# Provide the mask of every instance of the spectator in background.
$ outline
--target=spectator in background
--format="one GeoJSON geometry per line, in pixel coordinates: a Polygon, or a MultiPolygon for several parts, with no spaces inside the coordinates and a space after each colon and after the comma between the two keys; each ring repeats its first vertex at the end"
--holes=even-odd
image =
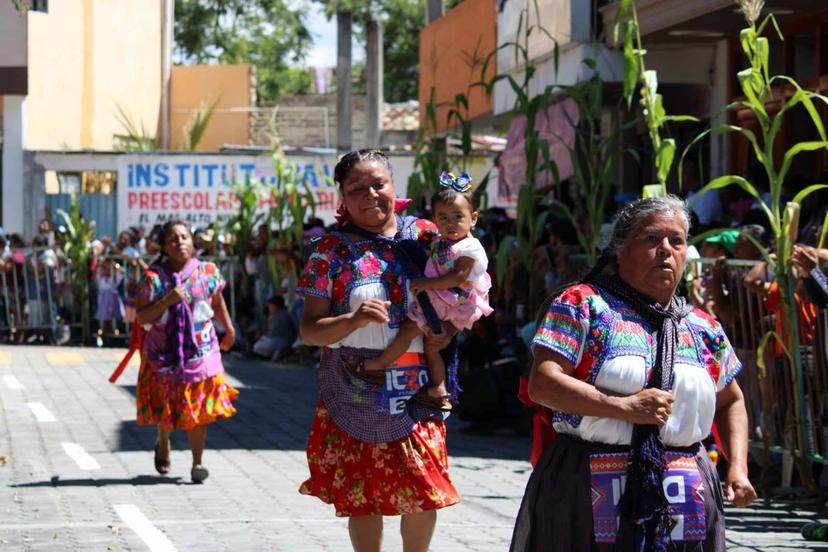
{"type": "Polygon", "coordinates": [[[140,273],[139,268],[146,269],[146,266],[134,244],[135,237],[129,229],[119,232],[118,241],[113,250],[113,254],[123,256],[125,265],[123,292],[122,296],[124,304],[124,310],[123,321],[128,324],[133,323],[136,317],[136,295],[138,292],[140,273]]]}
{"type": "Polygon", "coordinates": [[[267,302],[268,315],[267,324],[267,333],[258,339],[253,346],[253,352],[258,356],[275,361],[282,357],[296,340],[297,334],[296,326],[289,313],[286,309],[286,305],[284,297],[280,295],[276,295],[269,298],[267,302]]]}
{"type": "Polygon", "coordinates": [[[800,244],[794,244],[791,257],[793,264],[798,270],[810,302],[820,308],[828,308],[828,279],[820,266],[822,262],[828,261],[828,249],[820,249],[800,244]]]}
{"type": "Polygon", "coordinates": [[[55,271],[57,267],[57,258],[55,253],[48,245],[48,238],[46,234],[39,234],[32,242],[33,250],[26,258],[26,269],[29,279],[29,283],[27,291],[28,326],[38,330],[31,333],[27,341],[31,343],[38,339],[43,341],[47,327],[52,324],[56,314],[54,310],[55,276],[55,271]]]}
{"type": "Polygon", "coordinates": [[[147,256],[146,245],[146,239],[144,235],[144,231],[143,227],[139,226],[134,226],[129,228],[129,232],[131,233],[133,239],[132,240],[133,245],[138,252],[138,256],[147,256]]]}
{"type": "MultiPolygon", "coordinates": [[[[784,301],[777,281],[768,277],[768,265],[766,261],[762,261],[750,270],[744,280],[744,287],[763,298],[766,309],[775,315],[775,331],[783,340],[787,340],[787,331],[786,318],[784,314],[784,301]]],[[[809,345],[813,343],[816,314],[816,308],[808,300],[803,280],[799,278],[795,282],[794,297],[796,307],[800,341],[800,345],[809,345]]],[[[781,344],[775,341],[775,355],[780,358],[784,352],[781,344]]]]}
{"type": "Polygon", "coordinates": [[[104,333],[112,333],[115,329],[115,324],[124,317],[124,305],[118,290],[120,284],[124,277],[124,268],[114,261],[112,257],[107,257],[98,266],[96,278],[96,308],[95,317],[99,325],[97,343],[99,347],[103,344],[102,337],[104,333]]]}

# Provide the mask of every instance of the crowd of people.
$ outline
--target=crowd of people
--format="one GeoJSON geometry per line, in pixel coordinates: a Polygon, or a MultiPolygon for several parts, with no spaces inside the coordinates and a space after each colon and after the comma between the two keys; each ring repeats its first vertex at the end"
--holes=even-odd
{"type": "MultiPolygon", "coordinates": [[[[778,287],[760,252],[774,249],[765,215],[753,199],[714,191],[698,197],[699,179],[692,164],[685,167],[683,196],[647,199],[616,196],[596,265],[579,267],[577,230],[564,220],[550,219],[530,254],[532,271],[516,246],[498,271],[497,251],[514,223],[501,208],[478,213],[470,196],[469,176],[444,174],[430,209],[413,216],[403,214],[410,203],[396,197],[390,160],[379,150],[358,150],[342,157],[333,175],[343,197],[338,224],[327,228],[316,219],[305,224],[305,243],[286,247],[265,224],[257,228],[245,258],[237,264],[230,240],[210,228],[197,231],[176,220],[145,233],[139,228],[122,231],[116,240],[94,240],[89,268],[95,292],[95,318],[106,333],[136,322],[144,328],[138,392],[138,422],[159,428],[153,463],[160,474],[169,473],[169,432],[187,430],[193,455],[191,478],[200,483],[210,475],[203,463],[207,425],[233,415],[236,391],[224,381],[220,351],[235,347],[262,358],[279,361],[298,344],[318,350],[319,397],[307,447],[310,477],[299,490],[334,506],[337,515],[349,517],[349,533],[355,550],[380,550],[384,516],[399,515],[406,549],[426,550],[436,523],[436,511],[461,500],[449,474],[445,422],[449,412],[475,402],[473,372],[462,367],[494,360],[479,357],[512,354],[522,359],[496,393],[518,397],[518,375],[524,374],[523,400],[546,414],[534,420],[548,431],[535,437],[531,476],[515,527],[512,550],[611,549],[617,541],[627,549],[663,550],[680,541],[684,549],[724,550],[722,498],[744,506],[756,497],[747,472],[747,416],[737,378],[742,365],[723,327],[739,325],[739,301],[726,259],[757,261],[739,283],[762,298],[783,325],[778,287]],[[702,445],[714,423],[728,456],[724,497],[720,493],[719,477],[702,445]],[[683,504],[668,499],[662,484],[678,473],[690,487],[704,486],[704,494],[686,493],[683,504]],[[591,503],[590,488],[613,492],[615,479],[626,482],[618,510],[591,503]],[[689,234],[721,227],[695,248],[689,245],[689,234]],[[238,319],[232,321],[227,306],[232,285],[238,319]],[[699,269],[694,256],[716,260],[699,269]],[[510,353],[490,346],[506,342],[510,353]],[[679,528],[670,520],[680,514],[683,521],[679,528]]],[[[52,295],[65,293],[63,233],[45,220],[28,254],[19,236],[10,236],[2,262],[6,302],[10,302],[8,275],[27,274],[26,316],[33,320],[57,302],[41,293],[40,281],[52,280],[52,295]]],[[[828,285],[819,265],[826,252],[815,247],[826,203],[815,197],[805,203],[792,261],[798,272],[797,302],[806,329],[813,305],[828,304],[828,285]]]]}

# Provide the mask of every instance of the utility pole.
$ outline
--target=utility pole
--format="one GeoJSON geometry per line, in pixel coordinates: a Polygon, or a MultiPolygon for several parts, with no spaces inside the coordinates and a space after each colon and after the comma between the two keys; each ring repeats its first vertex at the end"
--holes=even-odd
{"type": "Polygon", "coordinates": [[[172,53],[174,38],[174,0],[162,0],[162,39],[161,58],[162,80],[159,133],[161,140],[161,149],[167,150],[170,146],[171,99],[171,77],[172,53]]]}
{"type": "Polygon", "coordinates": [[[346,152],[352,149],[352,58],[351,46],[352,24],[352,14],[348,12],[337,12],[337,67],[336,71],[337,105],[337,149],[341,152],[346,152]]]}
{"type": "Polygon", "coordinates": [[[381,21],[373,18],[367,22],[366,73],[367,96],[366,123],[366,147],[380,147],[384,101],[383,89],[384,83],[384,73],[383,64],[384,60],[383,45],[383,29],[381,21]]]}
{"type": "Polygon", "coordinates": [[[427,24],[432,22],[439,18],[443,15],[443,0],[426,0],[426,22],[427,24]]]}

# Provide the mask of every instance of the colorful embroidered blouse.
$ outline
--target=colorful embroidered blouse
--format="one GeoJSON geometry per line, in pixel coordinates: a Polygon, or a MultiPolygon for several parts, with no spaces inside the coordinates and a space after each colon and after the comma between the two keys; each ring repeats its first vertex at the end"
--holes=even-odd
{"type": "MultiPolygon", "coordinates": [[[[655,361],[656,349],[656,328],[650,326],[623,302],[596,287],[579,284],[569,288],[552,303],[533,340],[533,348],[544,347],[557,353],[576,367],[574,377],[593,385],[606,393],[623,396],[634,394],[644,388],[655,361]]],[[[668,446],[688,446],[701,440],[709,434],[715,413],[716,393],[731,383],[741,370],[742,366],[718,322],[695,308],[679,325],[679,341],[674,368],[673,392],[675,400],[670,418],[661,431],[662,440],[668,446]]],[[[556,431],[575,435],[585,440],[609,444],[630,444],[633,425],[623,420],[590,416],[576,416],[554,411],[553,422],[556,431]]]]}
{"type": "MultiPolygon", "coordinates": [[[[177,379],[185,381],[199,381],[223,372],[219,346],[212,320],[214,313],[210,303],[216,293],[220,293],[225,285],[225,280],[214,263],[194,261],[197,264],[182,283],[186,297],[185,301],[192,313],[194,342],[198,350],[198,354],[188,360],[183,374],[175,372],[177,379]]],[[[159,359],[168,352],[168,341],[166,331],[167,311],[152,324],[146,324],[143,351],[148,361],[159,370],[170,370],[168,366],[161,366],[159,359]]],[[[173,285],[168,277],[162,278],[162,269],[155,264],[144,274],[144,282],[139,291],[139,297],[148,302],[155,301],[165,295],[173,285]]],[[[182,272],[186,275],[187,269],[182,272]]]]}
{"type": "MultiPolygon", "coordinates": [[[[405,319],[409,304],[408,279],[405,274],[403,259],[399,258],[392,245],[369,239],[352,239],[342,232],[334,231],[322,238],[311,255],[299,280],[297,293],[331,299],[331,315],[337,316],[356,310],[361,303],[371,297],[390,301],[388,325],[371,324],[353,332],[341,341],[329,347],[349,346],[361,348],[384,349],[393,339],[405,319]]],[[[438,235],[435,225],[426,219],[417,219],[403,226],[400,235],[402,239],[415,240],[425,249],[438,235]]]]}

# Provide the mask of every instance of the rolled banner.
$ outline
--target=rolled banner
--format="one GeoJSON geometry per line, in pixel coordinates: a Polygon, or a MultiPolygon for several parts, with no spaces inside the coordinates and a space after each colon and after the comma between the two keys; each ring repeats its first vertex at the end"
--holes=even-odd
{"type": "Polygon", "coordinates": [[[126,354],[109,378],[109,382],[114,384],[121,375],[130,361],[134,353],[142,348],[143,336],[143,328],[137,323],[133,323],[129,348],[126,354]]]}

